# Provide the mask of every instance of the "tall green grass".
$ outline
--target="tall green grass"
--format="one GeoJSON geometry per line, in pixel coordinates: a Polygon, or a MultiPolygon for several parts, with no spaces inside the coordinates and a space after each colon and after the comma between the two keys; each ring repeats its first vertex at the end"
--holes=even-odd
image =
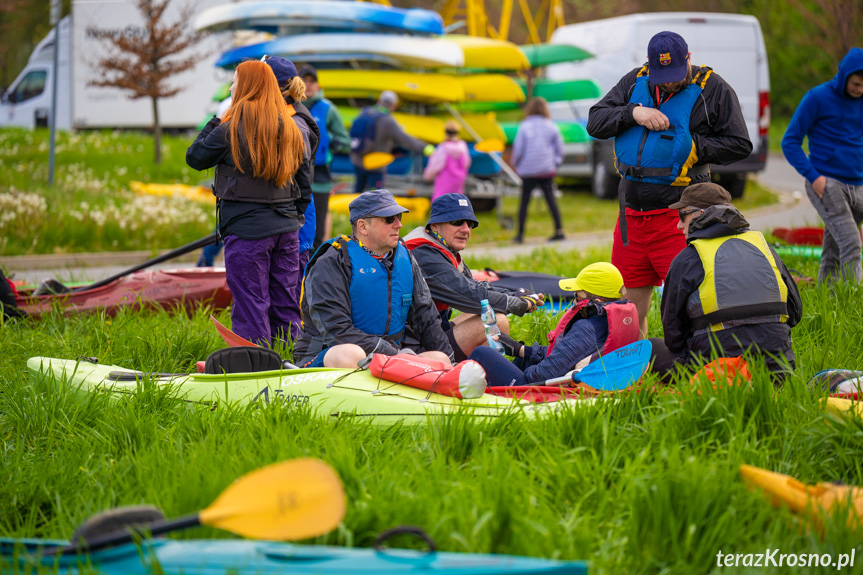
{"type": "MultiPolygon", "coordinates": [[[[477,422],[464,417],[441,418],[423,426],[375,426],[347,419],[331,421],[276,403],[264,408],[221,406],[213,411],[180,401],[158,387],[143,385],[138,395],[117,399],[54,388],[28,377],[24,366],[28,356],[96,356],[103,362],[146,371],[193,371],[195,361],[224,346],[209,323],[206,310],[190,316],[155,312],[65,317],[55,313],[41,320],[8,322],[0,328],[0,511],[0,536],[67,537],[86,517],[111,506],[148,503],[160,506],[169,518],[206,507],[237,476],[271,462],[302,456],[318,457],[333,465],[345,482],[349,510],[341,527],[311,543],[368,546],[382,530],[404,522],[423,526],[443,550],[506,553],[565,559],[588,559],[597,573],[685,573],[736,572],[716,567],[716,553],[759,553],[777,547],[784,553],[848,553],[861,543],[841,516],[827,520],[824,539],[787,511],[772,508],[764,495],[746,490],[737,471],[743,462],[794,475],[805,482],[838,481],[863,486],[863,420],[823,411],[823,395],[805,387],[809,377],[824,366],[863,369],[863,312],[860,286],[803,288],[804,319],[793,331],[799,367],[781,392],[775,390],[762,366],[755,362],[752,386],[713,386],[704,382],[671,390],[648,386],[644,391],[569,409],[535,422],[513,417],[477,422]]],[[[590,260],[585,255],[540,253],[507,264],[557,273],[578,269],[590,260]]],[[[511,320],[514,335],[526,341],[542,340],[556,318],[537,314],[511,320]]],[[[198,527],[175,537],[231,537],[224,532],[198,527]]],[[[812,276],[816,264],[802,260],[787,262],[812,276]]],[[[661,334],[655,308],[651,336],[661,334]]]]}

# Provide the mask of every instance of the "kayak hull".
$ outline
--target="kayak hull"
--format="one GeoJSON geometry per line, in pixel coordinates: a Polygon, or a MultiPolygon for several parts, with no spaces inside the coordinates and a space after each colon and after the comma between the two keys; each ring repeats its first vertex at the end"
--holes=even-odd
{"type": "Polygon", "coordinates": [[[246,540],[181,540],[159,539],[146,541],[139,546],[129,544],[106,550],[58,557],[50,554],[39,557],[38,548],[66,545],[66,541],[26,539],[0,539],[0,554],[20,571],[41,567],[58,567],[60,572],[75,571],[82,565],[101,575],[162,573],[169,574],[203,575],[233,573],[240,575],[256,573],[306,575],[371,575],[376,574],[445,573],[449,575],[532,574],[541,575],[583,575],[587,573],[586,563],[575,561],[557,561],[535,558],[500,555],[445,552],[428,553],[393,549],[382,551],[325,546],[314,546],[246,540]]]}
{"type": "Polygon", "coordinates": [[[132,395],[152,384],[169,390],[185,401],[215,408],[222,404],[280,403],[290,407],[309,408],[316,416],[333,417],[357,417],[379,424],[399,422],[423,423],[437,416],[457,414],[479,419],[496,417],[509,412],[519,412],[531,417],[565,408],[564,404],[575,406],[589,405],[593,400],[568,400],[555,406],[534,405],[524,401],[487,394],[475,399],[465,400],[439,394],[376,378],[366,370],[315,368],[228,374],[145,374],[117,366],[33,356],[27,364],[33,384],[43,383],[54,389],[69,388],[82,393],[107,393],[117,397],[132,395]]]}
{"type": "Polygon", "coordinates": [[[170,310],[180,307],[191,309],[198,305],[209,304],[215,309],[225,309],[233,300],[226,282],[225,268],[191,268],[174,270],[142,270],[95,289],[85,289],[64,294],[34,296],[28,292],[21,292],[16,299],[17,306],[29,314],[36,316],[46,313],[59,306],[66,315],[104,310],[109,314],[116,314],[121,307],[144,308],[159,308],[170,310]]]}

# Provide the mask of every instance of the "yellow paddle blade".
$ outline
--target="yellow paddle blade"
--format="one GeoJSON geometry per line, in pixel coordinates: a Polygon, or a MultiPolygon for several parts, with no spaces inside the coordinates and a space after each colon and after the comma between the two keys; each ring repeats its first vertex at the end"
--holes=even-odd
{"type": "Polygon", "coordinates": [[[303,539],[324,534],[335,528],[343,519],[346,509],[346,500],[341,481],[336,472],[328,464],[316,459],[300,458],[267,466],[251,472],[239,478],[232,484],[208,507],[199,513],[200,524],[219,528],[250,538],[282,541],[303,539]]]}
{"type": "Polygon", "coordinates": [[[373,152],[365,155],[363,158],[363,167],[367,170],[373,171],[381,169],[393,162],[395,158],[392,154],[381,152],[373,152]]]}
{"type": "Polygon", "coordinates": [[[475,150],[485,153],[500,153],[504,151],[505,145],[502,140],[494,138],[489,138],[477,143],[475,146],[475,150]]]}

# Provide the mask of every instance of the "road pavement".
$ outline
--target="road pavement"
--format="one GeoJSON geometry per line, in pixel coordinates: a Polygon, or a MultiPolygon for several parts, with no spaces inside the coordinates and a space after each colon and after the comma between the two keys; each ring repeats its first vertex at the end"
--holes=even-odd
{"type": "MultiPolygon", "coordinates": [[[[3,265],[15,278],[34,284],[51,278],[63,281],[97,281],[118,273],[155,256],[150,252],[136,252],[42,256],[29,256],[2,258],[3,265]]],[[[756,230],[768,231],[776,227],[793,227],[820,223],[817,214],[806,197],[803,186],[803,179],[788,163],[781,154],[770,154],[766,169],[757,176],[759,182],[777,192],[780,203],[753,210],[744,214],[756,230]]],[[[527,240],[521,245],[506,245],[490,244],[470,246],[463,254],[469,262],[471,258],[487,256],[503,260],[522,255],[528,255],[539,247],[550,246],[563,251],[611,245],[611,230],[569,235],[566,240],[551,244],[539,239],[527,240]]],[[[173,269],[193,267],[198,256],[197,252],[176,260],[172,260],[153,267],[153,269],[173,269]]],[[[217,258],[216,265],[224,265],[221,260],[217,258]]]]}

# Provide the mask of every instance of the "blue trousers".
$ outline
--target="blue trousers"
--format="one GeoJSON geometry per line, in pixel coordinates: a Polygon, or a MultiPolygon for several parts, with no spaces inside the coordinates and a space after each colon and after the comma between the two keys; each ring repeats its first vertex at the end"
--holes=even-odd
{"type": "Polygon", "coordinates": [[[527,381],[524,372],[518,367],[497,351],[490,348],[482,344],[473,350],[468,359],[476,361],[483,367],[486,372],[486,377],[489,386],[517,386],[530,385],[527,381]]]}

